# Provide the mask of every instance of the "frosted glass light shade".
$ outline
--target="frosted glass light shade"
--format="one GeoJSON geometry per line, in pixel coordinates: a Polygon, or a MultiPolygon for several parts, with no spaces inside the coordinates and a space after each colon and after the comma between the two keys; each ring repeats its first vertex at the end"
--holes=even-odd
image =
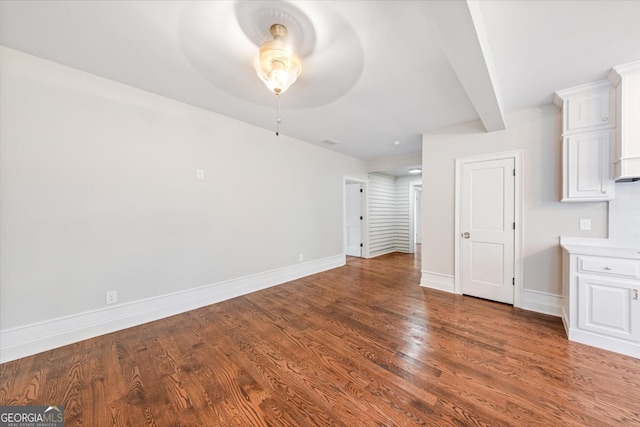
{"type": "Polygon", "coordinates": [[[302,71],[302,66],[298,58],[286,42],[287,31],[286,27],[280,24],[273,24],[270,29],[273,39],[262,44],[260,48],[259,53],[254,59],[254,66],[259,77],[271,91],[277,94],[284,93],[296,80],[302,71]]]}

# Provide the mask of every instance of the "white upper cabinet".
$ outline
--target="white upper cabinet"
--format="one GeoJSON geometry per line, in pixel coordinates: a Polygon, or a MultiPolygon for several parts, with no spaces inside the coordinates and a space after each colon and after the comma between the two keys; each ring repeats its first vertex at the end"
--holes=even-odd
{"type": "MultiPolygon", "coordinates": [[[[609,127],[615,125],[609,124],[613,103],[611,102],[612,92],[605,90],[585,94],[574,98],[569,98],[566,103],[566,128],[562,130],[564,133],[580,131],[584,131],[592,128],[609,127]]],[[[610,122],[614,123],[614,119],[610,122]]]]}
{"type": "Polygon", "coordinates": [[[610,142],[613,136],[613,130],[601,130],[597,131],[570,134],[563,137],[563,188],[562,201],[589,201],[610,200],[615,196],[615,183],[610,177],[610,142]]]}
{"type": "Polygon", "coordinates": [[[563,117],[563,135],[570,133],[611,128],[615,126],[615,92],[608,80],[602,80],[600,81],[556,92],[554,98],[554,103],[562,109],[563,117]]]}
{"type": "Polygon", "coordinates": [[[607,79],[556,92],[553,102],[562,109],[563,124],[562,145],[563,177],[561,202],[587,202],[612,200],[615,196],[615,184],[611,172],[611,145],[614,138],[614,128],[616,123],[615,92],[607,79]]]}
{"type": "Polygon", "coordinates": [[[616,123],[616,134],[614,139],[613,178],[617,181],[626,181],[640,179],[640,60],[636,62],[615,67],[610,71],[609,78],[611,84],[615,87],[617,116],[616,123]]]}

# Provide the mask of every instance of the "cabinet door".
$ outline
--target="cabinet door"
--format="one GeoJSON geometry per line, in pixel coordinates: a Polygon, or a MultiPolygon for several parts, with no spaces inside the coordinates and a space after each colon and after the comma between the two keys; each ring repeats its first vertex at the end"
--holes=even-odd
{"type": "Polygon", "coordinates": [[[565,132],[572,132],[585,130],[589,130],[600,127],[613,127],[615,124],[615,118],[613,112],[614,103],[611,101],[614,93],[611,89],[607,89],[588,93],[569,98],[566,102],[565,132]]]}
{"type": "Polygon", "coordinates": [[[610,154],[613,131],[605,130],[570,135],[563,137],[563,196],[562,201],[586,201],[609,200],[613,199],[615,195],[615,184],[610,175],[610,154]]]}
{"type": "Polygon", "coordinates": [[[640,301],[635,299],[640,286],[631,282],[626,282],[603,279],[593,279],[578,276],[578,328],[608,336],[619,338],[636,342],[640,342],[640,301]]]}

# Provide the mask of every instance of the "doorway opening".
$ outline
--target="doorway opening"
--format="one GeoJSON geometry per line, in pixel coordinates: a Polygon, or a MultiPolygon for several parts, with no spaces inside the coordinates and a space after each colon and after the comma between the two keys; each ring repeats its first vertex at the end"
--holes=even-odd
{"type": "Polygon", "coordinates": [[[413,185],[413,210],[414,214],[413,221],[414,251],[416,253],[420,252],[422,241],[422,185],[421,184],[417,185],[413,185]]]}

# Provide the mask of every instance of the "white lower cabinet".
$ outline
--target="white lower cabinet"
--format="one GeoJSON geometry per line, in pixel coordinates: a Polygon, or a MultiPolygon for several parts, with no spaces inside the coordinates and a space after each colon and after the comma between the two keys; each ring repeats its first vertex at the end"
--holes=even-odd
{"type": "Polygon", "coordinates": [[[636,342],[640,342],[640,322],[639,311],[634,303],[638,285],[631,282],[626,282],[578,276],[578,329],[636,342]]]}
{"type": "Polygon", "coordinates": [[[637,253],[629,251],[630,258],[615,256],[599,256],[589,255],[591,251],[564,247],[563,268],[563,294],[564,299],[563,320],[569,339],[635,357],[640,358],[640,260],[636,259],[637,253]]]}

